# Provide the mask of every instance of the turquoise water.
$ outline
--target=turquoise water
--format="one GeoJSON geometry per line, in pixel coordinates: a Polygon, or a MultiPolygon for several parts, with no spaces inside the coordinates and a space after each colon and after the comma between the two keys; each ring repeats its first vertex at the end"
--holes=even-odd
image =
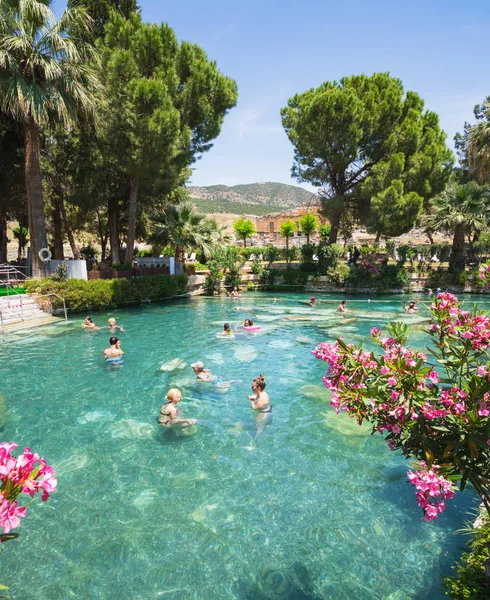
{"type": "Polygon", "coordinates": [[[240,300],[200,298],[93,315],[97,325],[113,315],[126,330],[120,336],[125,353],[123,366],[110,366],[101,358],[109,333],[81,331],[82,317],[44,328],[5,336],[0,343],[0,394],[7,396],[8,416],[0,439],[31,447],[57,468],[59,490],[46,504],[32,504],[19,530],[21,537],[6,544],[0,558],[0,582],[9,586],[11,597],[18,600],[61,599],[270,599],[402,599],[444,598],[440,583],[466,539],[453,533],[477,504],[472,492],[459,493],[435,523],[423,524],[412,488],[406,481],[407,465],[400,456],[389,451],[385,442],[331,409],[321,379],[326,367],[310,353],[316,343],[342,335],[345,340],[368,343],[369,329],[398,317],[414,324],[414,342],[423,344],[422,326],[425,310],[413,317],[399,312],[403,297],[349,300],[350,314],[339,315],[332,297],[313,309],[306,304],[306,295],[248,295],[240,300]],[[155,423],[166,391],[175,385],[184,391],[179,413],[199,420],[196,435],[170,436],[155,423]],[[273,406],[273,421],[258,429],[248,403],[251,379],[264,372],[273,406]],[[226,320],[236,324],[249,317],[263,328],[257,333],[224,340],[215,336],[226,320]],[[240,380],[225,388],[196,381],[188,364],[200,359],[225,381],[240,380]]]}

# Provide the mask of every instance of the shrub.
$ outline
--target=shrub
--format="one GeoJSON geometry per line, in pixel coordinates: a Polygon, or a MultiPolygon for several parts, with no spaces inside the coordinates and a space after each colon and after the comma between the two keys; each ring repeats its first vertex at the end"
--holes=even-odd
{"type": "Polygon", "coordinates": [[[304,244],[301,248],[300,250],[301,254],[301,261],[304,263],[309,263],[313,261],[313,257],[315,254],[317,249],[316,245],[312,244],[304,244]]]}
{"type": "Polygon", "coordinates": [[[318,272],[323,275],[327,275],[330,268],[335,268],[343,255],[343,250],[341,246],[337,244],[329,244],[322,241],[318,246],[318,272]]]}
{"type": "Polygon", "coordinates": [[[131,263],[113,263],[111,267],[115,270],[131,270],[133,267],[131,263]]]}
{"type": "Polygon", "coordinates": [[[253,274],[261,276],[264,269],[261,260],[257,259],[255,259],[252,264],[251,269],[251,271],[253,274]]]}
{"type": "Polygon", "coordinates": [[[299,254],[297,246],[293,246],[288,248],[283,248],[281,253],[283,258],[288,263],[298,259],[298,254],[299,254]]]}
{"type": "MultiPolygon", "coordinates": [[[[126,279],[96,280],[86,281],[79,279],[72,279],[62,282],[56,282],[48,279],[44,280],[33,279],[25,281],[25,288],[28,293],[48,294],[54,293],[63,298],[68,309],[74,312],[90,309],[95,310],[100,310],[138,303],[148,299],[155,301],[181,294],[187,293],[187,275],[161,275],[126,279]]],[[[54,308],[60,308],[59,302],[53,301],[54,308]]]]}
{"type": "Polygon", "coordinates": [[[66,262],[62,262],[57,265],[54,272],[50,275],[51,280],[54,281],[59,281],[57,282],[66,281],[68,278],[68,263],[66,262]]]}
{"type": "Polygon", "coordinates": [[[269,267],[274,262],[278,260],[279,260],[281,252],[280,249],[272,245],[268,245],[263,249],[263,253],[264,259],[268,261],[269,267]]]}
{"type": "Polygon", "coordinates": [[[349,266],[343,263],[339,263],[334,267],[332,267],[327,270],[327,276],[329,281],[334,284],[342,286],[345,284],[351,274],[349,266]]]}
{"type": "Polygon", "coordinates": [[[472,540],[470,544],[470,551],[463,553],[459,562],[451,568],[455,571],[455,575],[444,578],[443,582],[448,591],[449,596],[457,600],[484,600],[489,598],[489,592],[485,578],[485,572],[486,566],[490,560],[490,522],[486,518],[483,523],[482,527],[471,529],[472,540]]]}

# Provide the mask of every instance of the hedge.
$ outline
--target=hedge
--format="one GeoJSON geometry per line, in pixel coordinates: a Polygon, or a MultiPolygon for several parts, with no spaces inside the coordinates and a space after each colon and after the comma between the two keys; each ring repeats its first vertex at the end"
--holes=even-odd
{"type": "MultiPolygon", "coordinates": [[[[67,309],[75,312],[88,309],[95,310],[100,310],[138,303],[147,300],[155,301],[186,293],[188,279],[187,275],[156,275],[129,279],[94,280],[86,281],[79,279],[71,279],[62,282],[58,282],[48,279],[41,280],[33,279],[25,281],[25,288],[28,293],[47,294],[52,292],[65,299],[67,309]]],[[[54,308],[58,308],[59,304],[53,301],[54,308]]]]}

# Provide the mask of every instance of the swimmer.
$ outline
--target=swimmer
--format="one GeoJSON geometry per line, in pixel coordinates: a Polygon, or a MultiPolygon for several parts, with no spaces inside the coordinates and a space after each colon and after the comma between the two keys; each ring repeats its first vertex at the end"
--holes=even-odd
{"type": "Polygon", "coordinates": [[[315,297],[312,297],[309,303],[311,307],[316,306],[317,302],[315,297]]]}
{"type": "Polygon", "coordinates": [[[114,318],[109,318],[108,320],[108,324],[107,328],[111,329],[111,331],[115,331],[117,329],[121,329],[119,330],[123,331],[125,330],[121,327],[123,326],[116,325],[116,319],[114,318]]]}
{"type": "Polygon", "coordinates": [[[236,286],[235,286],[230,294],[231,297],[237,299],[241,297],[236,286]]]}
{"type": "Polygon", "coordinates": [[[233,331],[232,331],[229,323],[225,323],[223,327],[222,335],[233,335],[233,331]]]}
{"type": "Polygon", "coordinates": [[[113,336],[109,339],[110,347],[104,350],[104,356],[108,359],[116,359],[121,358],[124,353],[120,346],[120,341],[117,337],[113,336]]]}
{"type": "Polygon", "coordinates": [[[203,361],[198,361],[190,365],[191,366],[199,381],[208,382],[212,382],[218,379],[217,376],[211,374],[210,370],[205,368],[203,361]]]}
{"type": "Polygon", "coordinates": [[[346,309],[347,302],[346,300],[342,300],[340,305],[338,306],[337,311],[340,312],[349,312],[347,308],[346,309]]]}
{"type": "Polygon", "coordinates": [[[253,394],[248,396],[251,403],[251,409],[258,411],[259,414],[266,414],[272,412],[272,407],[269,396],[265,391],[266,383],[265,378],[262,374],[253,380],[252,384],[252,388],[253,394]]]}
{"type": "Polygon", "coordinates": [[[416,313],[418,309],[416,306],[416,305],[415,301],[410,301],[408,308],[404,302],[403,309],[404,311],[408,313],[412,314],[416,313]]]}
{"type": "Polygon", "coordinates": [[[93,322],[91,317],[89,316],[88,315],[85,319],[85,321],[82,325],[82,328],[92,330],[98,330],[99,328],[93,322]]]}
{"type": "Polygon", "coordinates": [[[177,416],[179,412],[176,406],[182,399],[182,393],[176,388],[172,388],[167,392],[165,404],[161,407],[160,414],[157,418],[157,422],[163,426],[168,428],[177,427],[185,427],[193,425],[197,423],[197,420],[191,419],[178,418],[177,416]]]}

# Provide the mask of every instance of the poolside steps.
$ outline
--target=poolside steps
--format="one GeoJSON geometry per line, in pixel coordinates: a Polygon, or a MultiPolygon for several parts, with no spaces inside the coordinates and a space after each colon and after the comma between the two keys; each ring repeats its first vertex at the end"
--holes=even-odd
{"type": "MultiPolygon", "coordinates": [[[[33,318],[25,321],[13,322],[4,326],[3,331],[5,334],[9,333],[18,332],[24,330],[31,330],[36,327],[49,325],[54,323],[58,323],[61,321],[66,322],[63,318],[52,316],[46,313],[46,316],[38,319],[33,318]]],[[[2,330],[0,327],[0,337],[2,334],[2,330]]]]}
{"type": "Polygon", "coordinates": [[[4,327],[12,324],[25,322],[27,321],[32,323],[33,320],[44,320],[51,317],[50,313],[43,310],[38,304],[35,299],[27,295],[22,295],[22,298],[18,295],[11,296],[6,296],[0,297],[0,311],[2,318],[0,321],[0,328],[2,321],[4,327]]]}

